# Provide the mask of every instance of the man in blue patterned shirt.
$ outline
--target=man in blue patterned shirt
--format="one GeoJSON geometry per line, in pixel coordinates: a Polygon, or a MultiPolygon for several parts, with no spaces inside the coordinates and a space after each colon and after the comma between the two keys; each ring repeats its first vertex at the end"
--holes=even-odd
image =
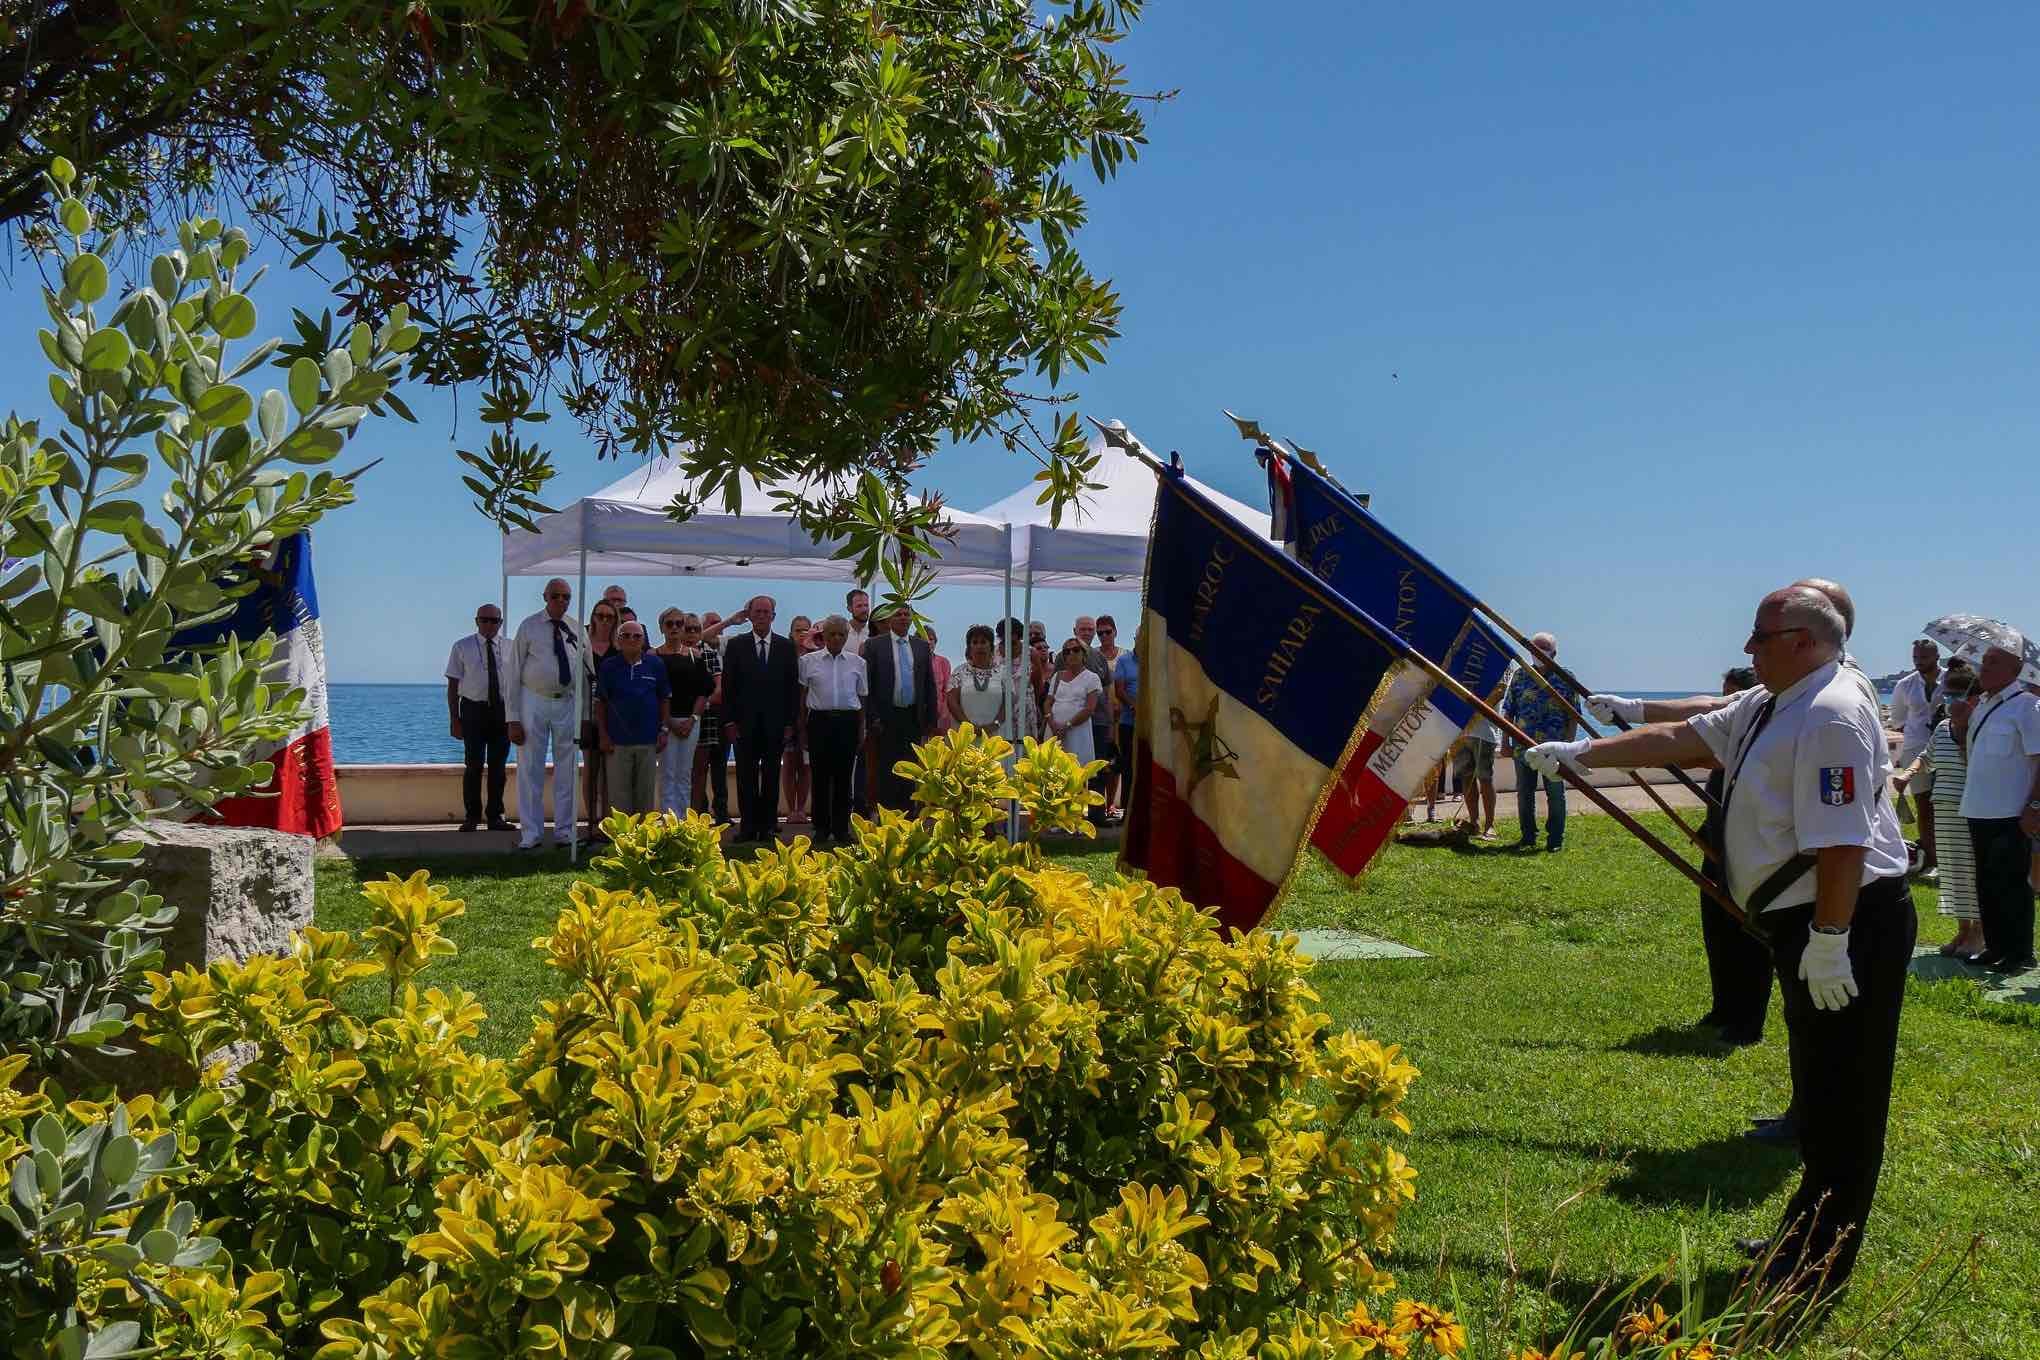
{"type": "MultiPolygon", "coordinates": [[[[1576,706],[1579,695],[1550,671],[1548,664],[1537,665],[1538,676],[1518,665],[1507,688],[1501,711],[1535,743],[1572,739],[1578,725],[1573,714],[1546,686],[1555,686],[1576,706]]],[[[1536,791],[1539,780],[1511,741],[1507,753],[1514,756],[1520,839],[1515,848],[1535,850],[1537,839],[1536,791]]],[[[1545,779],[1543,783],[1549,807],[1548,851],[1562,850],[1567,811],[1566,786],[1561,779],[1545,779]]],[[[1557,645],[1551,633],[1538,633],[1531,638],[1531,648],[1549,661],[1556,659],[1557,645]]]]}

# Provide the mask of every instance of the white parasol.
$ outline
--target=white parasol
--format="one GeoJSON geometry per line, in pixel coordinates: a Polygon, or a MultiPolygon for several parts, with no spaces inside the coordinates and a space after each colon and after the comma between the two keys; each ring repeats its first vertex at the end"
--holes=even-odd
{"type": "Polygon", "coordinates": [[[2040,684],[2040,647],[2023,632],[2000,620],[1974,614],[1956,613],[1932,620],[1920,630],[1921,635],[1954,653],[1973,661],[1980,660],[1984,652],[1994,646],[2020,653],[2023,663],[2020,679],[2023,683],[2040,684]]]}

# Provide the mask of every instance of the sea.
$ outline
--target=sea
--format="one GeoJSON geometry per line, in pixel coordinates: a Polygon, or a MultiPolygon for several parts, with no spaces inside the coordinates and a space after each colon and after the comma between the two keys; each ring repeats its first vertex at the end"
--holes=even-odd
{"type": "MultiPolygon", "coordinates": [[[[463,747],[448,735],[444,684],[336,684],[329,686],[329,714],[336,762],[340,764],[461,764],[463,747]]],[[[1676,698],[1694,691],[1619,690],[1639,698],[1676,698]]]]}

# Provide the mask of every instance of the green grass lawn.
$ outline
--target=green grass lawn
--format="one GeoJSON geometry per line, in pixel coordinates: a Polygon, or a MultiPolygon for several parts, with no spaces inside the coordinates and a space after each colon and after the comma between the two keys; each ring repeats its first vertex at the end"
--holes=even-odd
{"type": "MultiPolygon", "coordinates": [[[[1419,1171],[1419,1202],[1405,1215],[1392,1265],[1413,1292],[1458,1301],[1476,1329],[1508,1308],[1525,1335],[1585,1303],[1603,1283],[1627,1282],[1664,1264],[1688,1239],[1718,1283],[1730,1275],[1734,1238],[1768,1232],[1797,1178],[1796,1158],[1744,1141],[1747,1116],[1781,1111],[1788,1097],[1783,1024],[1775,1003],[1765,1044],[1731,1051],[1701,1040],[1688,1025],[1708,1004],[1694,891],[1605,817],[1575,818],[1563,855],[1397,845],[1353,888],[1322,869],[1307,875],[1278,924],[1351,928],[1423,949],[1431,958],[1324,963],[1315,977],[1334,1018],[1402,1045],[1423,1072],[1407,1109],[1416,1126],[1406,1150],[1419,1171]]],[[[1897,1354],[2040,1360],[2040,1011],[1977,1002],[1963,983],[1914,987],[1906,1005],[1888,1157],[1855,1288],[1814,1352],[1831,1351],[1938,1247],[1952,1264],[1975,1233],[1985,1239],[1978,1265],[1931,1308],[1905,1310],[1921,1329],[1897,1354]]],[[[450,931],[462,952],[429,976],[476,991],[491,1012],[483,1047],[507,1055],[522,1041],[535,1000],[556,988],[528,944],[545,931],[573,879],[562,860],[501,862],[320,864],[319,924],[352,929],[365,921],[357,879],[425,866],[469,905],[450,931]]],[[[1950,933],[1921,888],[1922,941],[1942,942],[1950,933]]],[[[1882,1327],[1856,1343],[1865,1356],[1884,1355],[1895,1338],[1882,1327]]],[[[1109,854],[1073,860],[1098,876],[1112,871],[1109,854]]]]}

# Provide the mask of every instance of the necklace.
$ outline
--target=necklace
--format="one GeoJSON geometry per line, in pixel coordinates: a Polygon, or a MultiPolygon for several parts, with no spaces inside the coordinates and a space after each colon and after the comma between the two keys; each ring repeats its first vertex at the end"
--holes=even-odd
{"type": "Polygon", "coordinates": [[[995,672],[989,669],[981,670],[974,666],[966,665],[975,692],[982,693],[986,691],[995,672]]]}

